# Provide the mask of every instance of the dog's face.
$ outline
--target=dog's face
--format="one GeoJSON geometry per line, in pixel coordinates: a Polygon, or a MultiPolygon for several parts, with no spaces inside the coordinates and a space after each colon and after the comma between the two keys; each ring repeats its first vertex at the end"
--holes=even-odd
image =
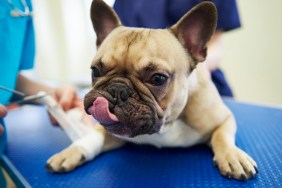
{"type": "Polygon", "coordinates": [[[92,90],[86,95],[84,100],[85,110],[101,123],[110,134],[132,137],[144,134],[153,134],[158,132],[162,125],[173,122],[181,113],[187,102],[188,96],[188,78],[191,71],[197,63],[204,60],[206,55],[206,43],[210,38],[215,28],[216,20],[216,12],[214,6],[208,2],[195,8],[184,16],[181,20],[169,29],[159,30],[123,27],[113,10],[100,0],[94,0],[91,7],[91,16],[94,28],[97,35],[97,44],[98,48],[97,53],[91,65],[92,73],[92,90]]]}

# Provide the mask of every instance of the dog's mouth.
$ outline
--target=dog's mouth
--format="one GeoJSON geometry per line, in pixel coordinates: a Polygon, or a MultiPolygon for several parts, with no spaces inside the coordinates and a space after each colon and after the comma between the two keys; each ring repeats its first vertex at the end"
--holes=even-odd
{"type": "Polygon", "coordinates": [[[117,116],[110,111],[109,104],[108,100],[103,97],[98,97],[94,100],[93,105],[89,106],[87,110],[89,114],[90,114],[102,125],[106,128],[109,133],[120,136],[132,137],[134,136],[130,130],[123,125],[120,121],[117,116]]]}
{"type": "Polygon", "coordinates": [[[97,97],[95,101],[94,101],[92,106],[89,107],[87,111],[88,111],[89,115],[90,114],[98,121],[102,124],[106,125],[110,125],[117,124],[119,121],[118,117],[114,114],[110,112],[109,107],[109,102],[103,97],[97,97]]]}

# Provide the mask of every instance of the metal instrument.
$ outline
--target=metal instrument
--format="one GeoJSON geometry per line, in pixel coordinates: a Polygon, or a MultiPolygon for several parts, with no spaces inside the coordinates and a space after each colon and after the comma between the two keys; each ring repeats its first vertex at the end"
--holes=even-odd
{"type": "Polygon", "coordinates": [[[27,96],[27,95],[19,91],[10,89],[2,86],[0,86],[0,89],[4,90],[8,92],[11,92],[18,96],[22,97],[22,99],[15,102],[10,103],[13,104],[39,104],[44,105],[47,109],[48,112],[56,119],[59,124],[63,129],[70,139],[72,141],[74,141],[84,136],[90,132],[91,132],[91,127],[86,125],[81,121],[80,117],[82,117],[82,113],[80,110],[76,109],[70,110],[70,111],[66,113],[53,97],[51,95],[44,92],[39,92],[35,95],[31,95],[27,96]]]}

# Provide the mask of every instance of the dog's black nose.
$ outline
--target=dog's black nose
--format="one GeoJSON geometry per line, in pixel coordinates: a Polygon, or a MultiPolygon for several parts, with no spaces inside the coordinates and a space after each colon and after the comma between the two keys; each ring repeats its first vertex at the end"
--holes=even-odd
{"type": "Polygon", "coordinates": [[[112,96],[114,100],[119,101],[119,100],[124,101],[126,101],[130,96],[130,88],[124,84],[120,83],[113,83],[115,84],[110,84],[107,89],[108,93],[112,96]]]}

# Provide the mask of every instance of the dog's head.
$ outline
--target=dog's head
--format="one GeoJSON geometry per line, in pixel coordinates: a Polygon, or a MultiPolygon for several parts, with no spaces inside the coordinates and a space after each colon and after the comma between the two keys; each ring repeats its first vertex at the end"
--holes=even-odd
{"type": "Polygon", "coordinates": [[[97,53],[91,65],[92,73],[92,89],[85,97],[84,104],[86,112],[94,116],[105,128],[111,134],[132,137],[144,134],[153,134],[158,132],[162,125],[171,123],[180,115],[187,102],[188,96],[188,78],[190,73],[195,67],[198,62],[203,62],[206,56],[206,46],[215,29],[217,19],[215,6],[211,3],[206,2],[199,5],[194,8],[185,15],[174,25],[168,29],[158,29],[130,28],[122,26],[121,22],[112,8],[107,5],[101,0],[94,0],[91,7],[91,17],[94,28],[97,35],[97,53]]]}

